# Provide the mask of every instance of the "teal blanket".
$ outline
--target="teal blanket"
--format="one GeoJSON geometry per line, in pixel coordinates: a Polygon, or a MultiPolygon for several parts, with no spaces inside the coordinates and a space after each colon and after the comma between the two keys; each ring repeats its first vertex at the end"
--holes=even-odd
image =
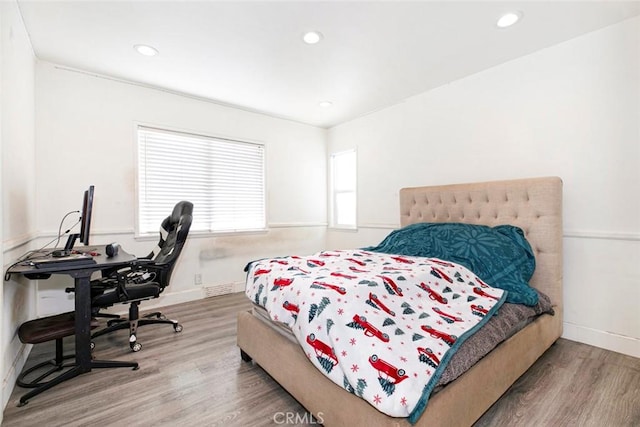
{"type": "Polygon", "coordinates": [[[530,306],[536,305],[538,301],[538,294],[528,283],[535,269],[535,258],[531,247],[520,228],[515,226],[503,225],[492,227],[459,223],[418,223],[393,231],[378,245],[364,249],[369,251],[410,256],[437,258],[461,264],[473,272],[490,286],[507,291],[507,302],[524,304],[530,306]]]}

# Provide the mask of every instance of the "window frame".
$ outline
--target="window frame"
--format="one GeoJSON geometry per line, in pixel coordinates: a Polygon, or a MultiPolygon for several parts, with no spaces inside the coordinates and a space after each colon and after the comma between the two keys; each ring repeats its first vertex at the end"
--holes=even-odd
{"type": "MultiPolygon", "coordinates": [[[[202,236],[256,234],[262,234],[268,231],[267,164],[267,146],[264,142],[247,139],[227,136],[217,135],[206,132],[142,122],[134,122],[133,130],[134,146],[135,191],[134,198],[135,203],[134,210],[135,211],[134,238],[138,240],[152,240],[156,238],[160,225],[158,222],[158,230],[147,232],[141,232],[140,221],[140,208],[141,204],[140,191],[140,154],[139,131],[141,128],[160,132],[172,133],[185,136],[206,139],[212,139],[221,142],[228,141],[232,143],[248,144],[261,147],[263,152],[262,157],[262,198],[263,216],[264,222],[263,227],[257,228],[218,230],[190,230],[190,236],[202,236]]],[[[195,215],[197,215],[197,206],[194,207],[195,215]]]]}

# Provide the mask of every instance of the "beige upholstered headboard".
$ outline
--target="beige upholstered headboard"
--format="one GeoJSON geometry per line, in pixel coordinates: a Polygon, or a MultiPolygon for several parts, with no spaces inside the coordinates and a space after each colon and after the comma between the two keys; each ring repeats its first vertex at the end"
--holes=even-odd
{"type": "Polygon", "coordinates": [[[492,226],[503,224],[511,224],[521,228],[534,251],[536,260],[536,268],[530,284],[548,295],[561,315],[562,305],[562,238],[563,234],[562,217],[562,180],[557,177],[536,178],[452,185],[405,188],[400,191],[401,226],[422,222],[459,222],[492,226]]]}

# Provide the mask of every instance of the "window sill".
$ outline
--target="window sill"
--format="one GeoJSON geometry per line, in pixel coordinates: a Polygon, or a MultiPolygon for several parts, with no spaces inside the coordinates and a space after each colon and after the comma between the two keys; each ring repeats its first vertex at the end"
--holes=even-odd
{"type": "Polygon", "coordinates": [[[329,231],[348,232],[358,232],[358,227],[356,226],[329,226],[328,229],[329,231]]]}
{"type": "MultiPolygon", "coordinates": [[[[189,231],[189,238],[207,238],[229,236],[254,235],[260,235],[268,233],[269,230],[267,228],[263,229],[245,230],[221,231],[212,232],[210,231],[189,231]]],[[[156,232],[157,233],[145,234],[138,234],[134,236],[135,240],[140,241],[150,241],[157,240],[160,234],[156,232]]]]}

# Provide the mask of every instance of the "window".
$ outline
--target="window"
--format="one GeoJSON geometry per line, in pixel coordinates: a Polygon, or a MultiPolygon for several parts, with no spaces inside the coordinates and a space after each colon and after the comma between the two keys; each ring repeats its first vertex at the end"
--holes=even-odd
{"type": "Polygon", "coordinates": [[[356,150],[350,150],[332,154],[330,159],[331,177],[331,218],[330,222],[332,227],[341,228],[356,228],[356,150]]]}
{"type": "Polygon", "coordinates": [[[214,232],[244,231],[266,228],[264,164],[264,145],[138,126],[138,206],[137,231],[140,235],[157,232],[162,221],[171,211],[178,201],[187,200],[194,204],[194,215],[191,231],[214,232]]]}

